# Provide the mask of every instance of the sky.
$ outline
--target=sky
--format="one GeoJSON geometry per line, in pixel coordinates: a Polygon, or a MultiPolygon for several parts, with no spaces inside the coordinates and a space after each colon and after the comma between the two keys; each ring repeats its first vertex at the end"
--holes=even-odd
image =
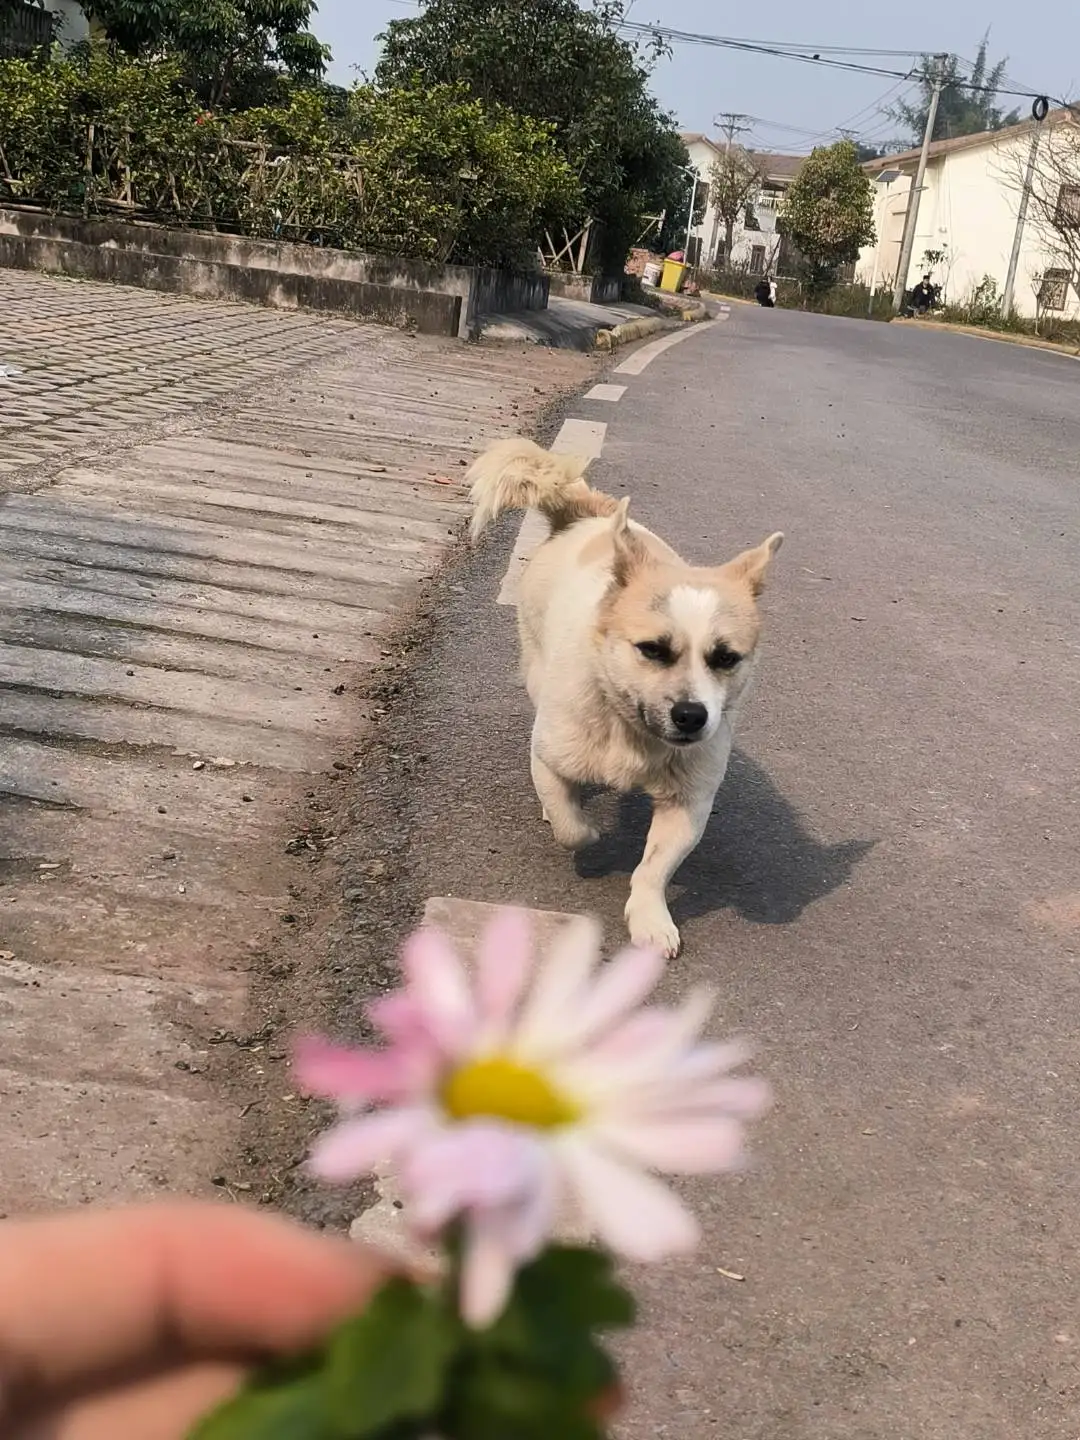
{"type": "MultiPolygon", "coordinates": [[[[740,7],[738,16],[727,13],[712,0],[634,0],[631,19],[645,23],[658,20],[680,30],[798,44],[946,51],[971,60],[983,33],[990,27],[990,61],[1009,56],[1008,72],[1017,89],[1043,91],[1055,99],[1080,97],[1080,6],[1073,0],[1046,0],[1034,25],[1026,6],[1005,0],[909,0],[900,13],[891,5],[867,6],[864,0],[822,0],[813,8],[797,0],[775,0],[766,8],[740,7]]],[[[678,44],[671,58],[661,61],[653,77],[654,92],[684,130],[715,134],[714,116],[727,110],[753,117],[753,127],[740,141],[756,149],[799,154],[835,137],[839,128],[855,129],[866,141],[883,145],[896,136],[897,127],[883,109],[912,87],[891,77],[849,73],[793,60],[678,44]]],[[[389,20],[417,13],[413,0],[321,0],[312,28],[333,51],[331,78],[345,85],[372,71],[378,57],[377,34],[389,20]]],[[[898,58],[856,59],[861,62],[903,72],[910,62],[898,58]]],[[[1002,108],[1028,111],[1029,101],[1003,98],[1002,108]]]]}

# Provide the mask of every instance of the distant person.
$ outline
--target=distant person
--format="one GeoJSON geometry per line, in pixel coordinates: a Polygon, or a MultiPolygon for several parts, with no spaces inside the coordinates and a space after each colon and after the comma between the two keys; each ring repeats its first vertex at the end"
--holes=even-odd
{"type": "Polygon", "coordinates": [[[930,276],[926,275],[911,292],[909,302],[912,312],[917,315],[926,315],[934,305],[936,297],[936,291],[930,276]]]}
{"type": "Polygon", "coordinates": [[[757,303],[764,308],[775,308],[775,288],[768,275],[763,275],[755,287],[754,293],[757,303]]]}

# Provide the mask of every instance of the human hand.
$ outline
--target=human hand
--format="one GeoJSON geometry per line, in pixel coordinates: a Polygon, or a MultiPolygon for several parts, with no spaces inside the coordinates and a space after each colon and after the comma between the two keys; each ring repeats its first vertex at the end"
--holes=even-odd
{"type": "Polygon", "coordinates": [[[270,1215],[214,1204],[176,1203],[0,1223],[0,1433],[4,1440],[182,1440],[196,1420],[233,1392],[252,1367],[269,1357],[298,1353],[320,1340],[338,1321],[361,1307],[386,1277],[390,1263],[350,1243],[312,1234],[270,1215]]]}

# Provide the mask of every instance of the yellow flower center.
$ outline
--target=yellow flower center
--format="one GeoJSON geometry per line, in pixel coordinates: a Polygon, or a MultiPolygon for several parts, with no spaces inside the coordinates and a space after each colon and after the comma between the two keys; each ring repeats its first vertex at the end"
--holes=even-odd
{"type": "Polygon", "coordinates": [[[571,1124],[580,1117],[578,1107],[549,1083],[543,1075],[506,1057],[496,1056],[466,1064],[451,1074],[442,1088],[441,1099],[446,1112],[456,1121],[485,1116],[539,1129],[552,1129],[571,1124]]]}

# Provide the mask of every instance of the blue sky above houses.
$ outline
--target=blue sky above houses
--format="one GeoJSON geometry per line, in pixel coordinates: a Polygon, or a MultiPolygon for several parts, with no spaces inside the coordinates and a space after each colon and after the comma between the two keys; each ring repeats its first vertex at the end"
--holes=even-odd
{"type": "MultiPolygon", "coordinates": [[[[852,0],[825,0],[811,13],[797,0],[776,0],[764,10],[725,14],[710,0],[635,0],[631,19],[645,23],[657,20],[680,30],[819,46],[875,47],[885,50],[949,51],[970,60],[984,31],[991,29],[991,60],[1007,55],[1009,78],[1017,90],[1037,90],[1057,99],[1080,95],[1080,7],[1070,0],[1048,0],[1034,25],[1030,13],[1006,0],[949,0],[913,0],[898,13],[893,7],[869,8],[852,0]]],[[[711,131],[716,113],[730,110],[754,117],[754,127],[743,140],[759,149],[800,152],[848,127],[874,143],[884,143],[896,136],[897,126],[885,112],[911,85],[892,77],[851,73],[780,58],[698,46],[676,45],[673,56],[661,62],[654,77],[654,90],[686,130],[711,131]]],[[[389,20],[417,12],[411,0],[320,0],[315,29],[334,51],[333,78],[344,84],[373,69],[378,56],[377,35],[389,20]]],[[[884,57],[856,61],[903,72],[908,61],[884,57]]],[[[1003,97],[1003,108],[1027,110],[1029,101],[1003,97]]]]}

